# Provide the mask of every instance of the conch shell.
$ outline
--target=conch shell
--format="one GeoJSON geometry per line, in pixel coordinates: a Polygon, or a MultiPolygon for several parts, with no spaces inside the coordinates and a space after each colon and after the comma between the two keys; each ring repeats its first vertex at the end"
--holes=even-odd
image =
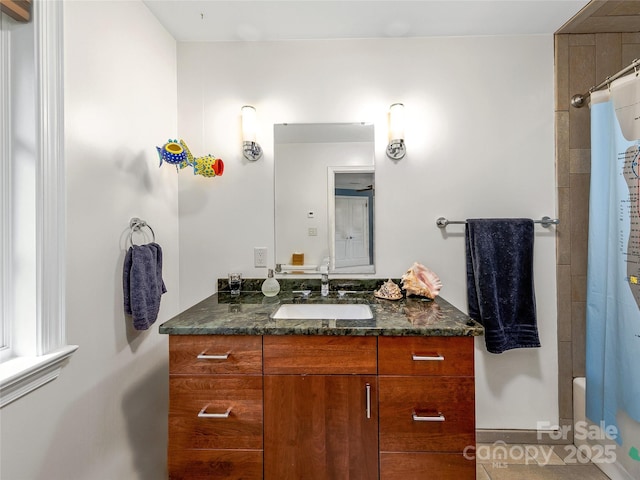
{"type": "Polygon", "coordinates": [[[390,279],[388,281],[384,282],[378,290],[374,291],[374,296],[378,298],[390,300],[397,300],[402,299],[403,295],[399,286],[390,279]]]}
{"type": "Polygon", "coordinates": [[[401,278],[403,288],[407,293],[407,295],[413,295],[425,297],[433,299],[439,294],[442,284],[438,276],[432,271],[423,265],[415,262],[401,278]]]}

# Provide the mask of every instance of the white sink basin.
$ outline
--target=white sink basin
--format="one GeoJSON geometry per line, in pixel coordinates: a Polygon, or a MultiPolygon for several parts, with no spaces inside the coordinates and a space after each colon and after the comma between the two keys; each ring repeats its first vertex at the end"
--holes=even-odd
{"type": "Polygon", "coordinates": [[[373,315],[369,305],[363,304],[282,304],[272,316],[273,319],[281,319],[316,320],[320,319],[347,320],[359,320],[372,319],[373,315]]]}

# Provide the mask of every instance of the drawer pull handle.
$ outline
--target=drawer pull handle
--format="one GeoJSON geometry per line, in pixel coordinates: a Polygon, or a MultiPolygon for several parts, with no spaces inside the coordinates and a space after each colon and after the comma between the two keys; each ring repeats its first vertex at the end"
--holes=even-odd
{"type": "Polygon", "coordinates": [[[371,418],[371,385],[368,383],[365,384],[366,398],[366,418],[369,419],[371,418]]]}
{"type": "Polygon", "coordinates": [[[227,360],[229,356],[229,353],[225,354],[214,354],[210,355],[203,352],[197,356],[197,359],[202,360],[227,360]]]}
{"type": "Polygon", "coordinates": [[[427,355],[419,355],[413,354],[412,357],[413,361],[443,361],[445,360],[444,356],[443,356],[439,354],[429,356],[427,355]]]}
{"type": "Polygon", "coordinates": [[[413,412],[413,421],[434,422],[444,422],[445,418],[443,414],[439,413],[435,416],[421,416],[413,412]]]}
{"type": "Polygon", "coordinates": [[[206,411],[209,406],[210,405],[206,405],[198,414],[199,419],[200,418],[228,418],[232,409],[231,407],[228,408],[225,413],[207,413],[206,411]]]}

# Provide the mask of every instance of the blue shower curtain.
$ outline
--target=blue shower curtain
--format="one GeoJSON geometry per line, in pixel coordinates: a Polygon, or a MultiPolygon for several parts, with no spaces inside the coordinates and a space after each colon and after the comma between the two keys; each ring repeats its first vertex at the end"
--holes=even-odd
{"type": "Polygon", "coordinates": [[[640,79],[632,74],[613,83],[609,91],[595,92],[591,95],[591,178],[589,216],[589,243],[587,285],[587,357],[586,361],[587,393],[586,406],[588,418],[593,422],[615,427],[616,442],[623,444],[616,416],[624,410],[633,420],[640,421],[640,79]]]}

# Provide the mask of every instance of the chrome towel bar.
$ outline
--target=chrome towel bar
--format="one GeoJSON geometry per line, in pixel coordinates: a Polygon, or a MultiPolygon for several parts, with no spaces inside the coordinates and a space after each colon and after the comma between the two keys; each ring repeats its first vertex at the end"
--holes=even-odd
{"type": "MultiPolygon", "coordinates": [[[[543,216],[541,220],[534,220],[534,222],[542,225],[543,227],[548,228],[552,225],[559,225],[559,219],[553,219],[547,216],[543,216]]],[[[466,221],[455,221],[449,220],[444,217],[439,217],[436,221],[436,225],[440,228],[444,228],[450,224],[466,224],[466,221]]]]}

